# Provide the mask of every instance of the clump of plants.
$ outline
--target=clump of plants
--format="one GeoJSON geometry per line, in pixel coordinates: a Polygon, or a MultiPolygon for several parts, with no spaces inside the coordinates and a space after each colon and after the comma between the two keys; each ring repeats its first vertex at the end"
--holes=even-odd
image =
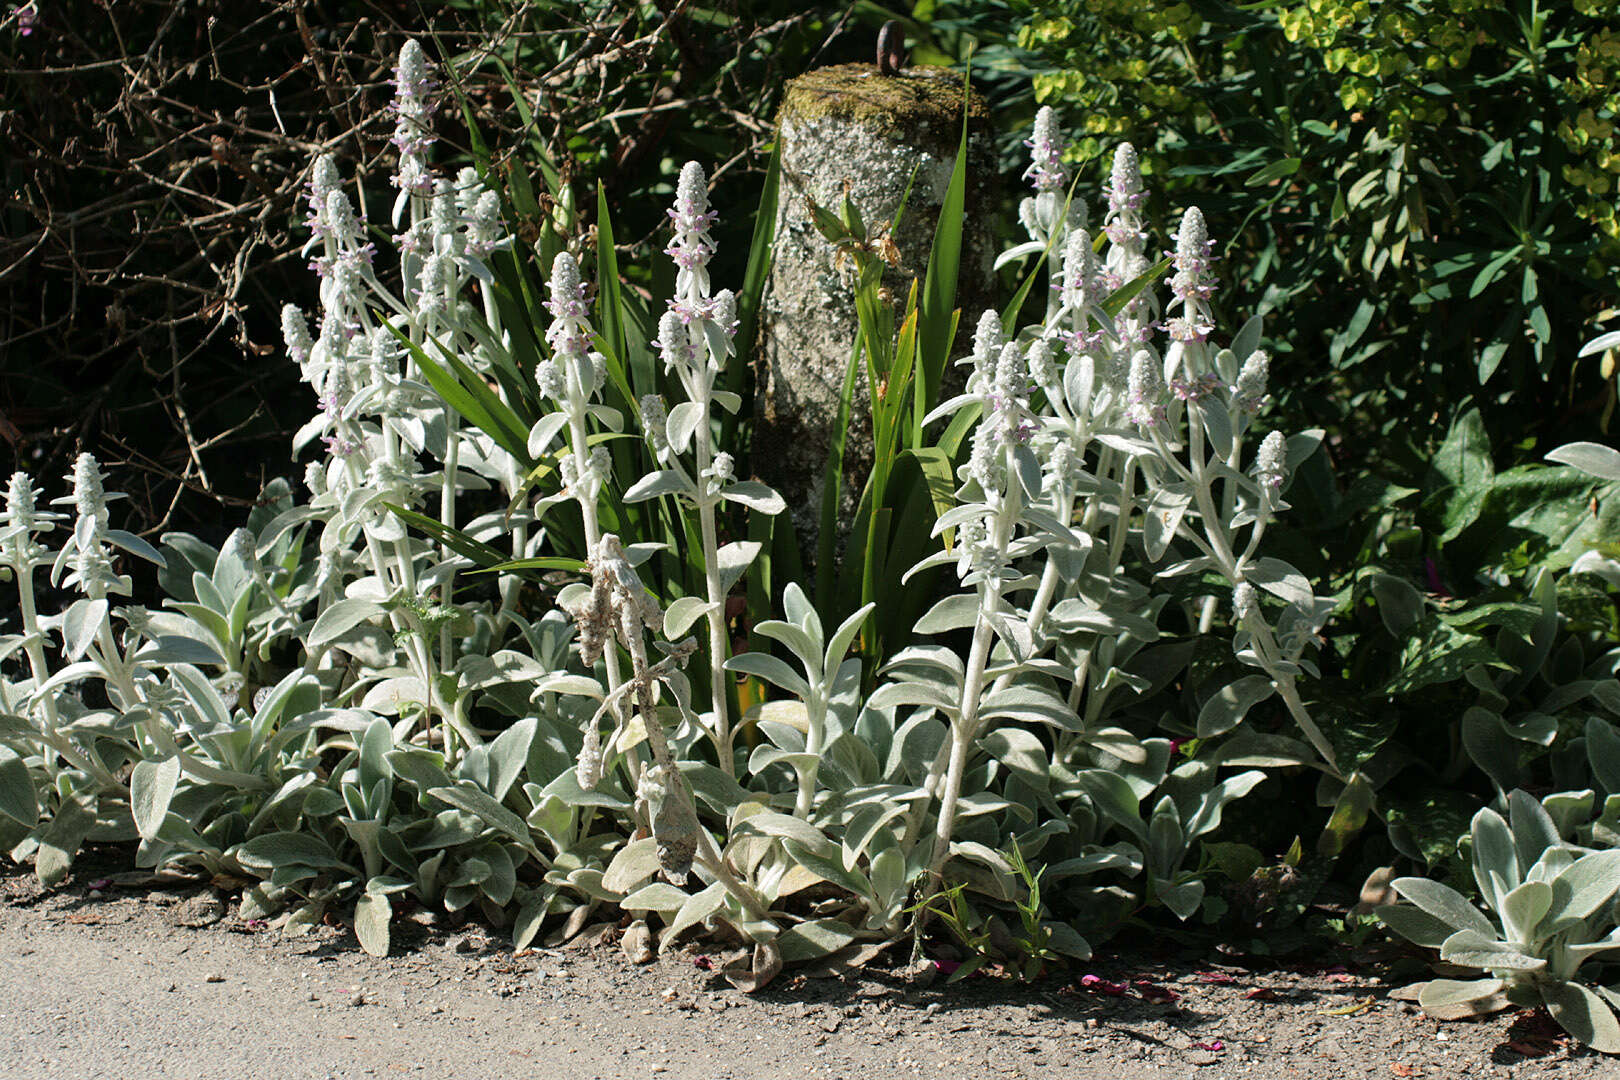
{"type": "MultiPolygon", "coordinates": [[[[308,250],[321,277],[319,312],[285,311],[285,341],[319,408],[295,442],[311,452],[302,502],[280,481],[221,549],[172,533],[159,549],[112,527],[102,472],[87,455],[75,469],[72,518],[46,510],[30,478],[14,477],[0,531],[0,560],[19,586],[19,630],[0,641],[0,839],[46,881],[61,881],[85,841],[136,840],[141,864],[190,866],[251,880],[243,911],[296,928],[342,911],[368,951],[385,955],[398,898],[483,914],[522,945],[575,932],[604,904],[632,914],[661,948],[700,926],[742,944],[726,976],[757,989],[790,964],[853,965],[911,934],[924,947],[930,914],[969,952],[1032,977],[1145,914],[1218,923],[1224,891],[1262,863],[1211,847],[1236,803],[1282,772],[1312,777],[1329,816],[1317,853],[1331,861],[1377,816],[1387,769],[1316,697],[1320,634],[1337,604],[1268,543],[1321,436],[1265,430],[1272,371],[1258,317],[1220,333],[1213,242],[1200,210],[1188,207],[1163,258],[1151,254],[1146,185],[1132,146],[1116,149],[1096,221],[1074,190],[1054,114],[1037,117],[1021,221],[1029,237],[1007,255],[1049,290],[1042,318],[1019,326],[1023,298],[978,316],[963,394],[937,401],[950,340],[952,290],[936,285],[897,322],[873,291],[859,309],[891,456],[926,461],[928,545],[908,567],[867,572],[826,610],[775,559],[782,498],[748,475],[740,394],[727,388],[770,247],[760,242],[739,291],[714,287],[713,211],[700,165],[683,167],[670,212],[674,291],[657,314],[620,289],[610,220],[599,220],[595,250],[564,250],[536,268],[505,229],[503,198],[474,167],[440,177],[430,155],[440,87],[420,48],[405,46],[396,73],[397,192],[388,225],[363,223],[332,160],[312,166],[308,250]],[[167,598],[156,611],[129,604],[116,550],[156,563],[167,598]],[[926,601],[911,625],[876,627],[909,589],[926,601]],[[72,601],[42,615],[34,588],[45,570],[72,601]]],[[[1620,685],[1595,669],[1585,696],[1613,711],[1620,685]]],[[[928,279],[955,280],[947,243],[928,279]]],[[[868,489],[868,513],[889,512],[893,494],[868,489]]],[[[940,236],[961,228],[950,196],[940,236]]]]}

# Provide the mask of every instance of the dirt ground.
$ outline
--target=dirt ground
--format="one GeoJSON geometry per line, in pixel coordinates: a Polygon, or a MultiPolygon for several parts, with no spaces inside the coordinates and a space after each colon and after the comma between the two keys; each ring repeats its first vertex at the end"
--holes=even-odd
{"type": "Polygon", "coordinates": [[[395,919],[393,954],[382,960],[363,954],[347,926],[323,926],[298,938],[237,918],[234,899],[197,884],[87,867],[61,888],[44,891],[25,870],[0,867],[0,1078],[184,1077],[188,1080],[346,1080],[363,1077],[763,1080],[803,1076],[868,1080],[921,1076],[1049,1078],[1053,1080],[1406,1077],[1618,1078],[1620,1062],[1573,1046],[1542,1014],[1507,1013],[1481,1021],[1438,1024],[1388,994],[1406,980],[1353,954],[1317,956],[1308,964],[1248,963],[1232,956],[1124,955],[1100,950],[1096,961],[1029,984],[978,975],[949,986],[933,965],[880,960],[858,974],[826,980],[785,975],[755,996],[730,988],[701,943],[640,966],[628,960],[612,927],[595,929],[566,946],[514,952],[504,937],[420,912],[395,919]]]}

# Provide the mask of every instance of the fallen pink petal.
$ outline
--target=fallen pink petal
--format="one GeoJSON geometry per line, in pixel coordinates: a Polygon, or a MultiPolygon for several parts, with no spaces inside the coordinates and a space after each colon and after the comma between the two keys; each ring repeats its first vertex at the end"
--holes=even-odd
{"type": "Polygon", "coordinates": [[[1225,1048],[1224,1043],[1220,1040],[1212,1040],[1205,1042],[1193,1042],[1193,1048],[1209,1052],[1222,1052],[1225,1048]]]}
{"type": "Polygon", "coordinates": [[[1198,974],[1199,981],[1206,984],[1219,985],[1231,985],[1237,983],[1237,979],[1232,975],[1222,972],[1209,971],[1198,974]]]}
{"type": "Polygon", "coordinates": [[[1135,986],[1139,994],[1146,1000],[1153,1003],[1172,1003],[1179,1000],[1180,994],[1145,979],[1139,979],[1135,981],[1135,986]]]}
{"type": "Polygon", "coordinates": [[[1087,974],[1080,979],[1080,985],[1084,988],[1117,997],[1125,996],[1129,991],[1129,986],[1122,982],[1111,982],[1093,974],[1087,974]]]}

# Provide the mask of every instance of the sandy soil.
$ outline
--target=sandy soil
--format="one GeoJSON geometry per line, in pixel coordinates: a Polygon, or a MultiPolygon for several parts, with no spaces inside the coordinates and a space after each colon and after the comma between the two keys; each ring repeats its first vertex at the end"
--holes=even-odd
{"type": "Polygon", "coordinates": [[[1385,981],[1389,967],[1324,955],[1318,967],[1247,966],[1229,957],[1110,955],[1031,985],[980,975],[948,986],[931,965],[876,964],[855,976],[814,980],[786,975],[760,994],[744,995],[719,978],[701,944],[639,966],[628,961],[612,927],[596,927],[565,947],[513,953],[509,942],[472,924],[457,928],[424,912],[396,918],[392,956],[369,958],[341,924],[295,938],[236,918],[234,900],[192,882],[157,882],[90,867],[60,889],[42,890],[24,871],[5,866],[0,884],[0,1078],[91,1077],[310,1080],[369,1077],[762,1080],[804,1076],[872,1080],[918,1076],[1039,1077],[1045,1080],[1405,1077],[1617,1078],[1620,1063],[1572,1045],[1536,1013],[1504,1014],[1484,1021],[1438,1024],[1388,994],[1404,980],[1385,981]]]}

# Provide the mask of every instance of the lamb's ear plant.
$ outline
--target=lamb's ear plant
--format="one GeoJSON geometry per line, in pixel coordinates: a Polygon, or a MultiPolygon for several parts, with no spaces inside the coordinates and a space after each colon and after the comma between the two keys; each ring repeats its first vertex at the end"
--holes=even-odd
{"type": "Polygon", "coordinates": [[[671,407],[652,394],[641,399],[641,425],[660,467],[625,490],[624,501],[637,502],[668,493],[697,516],[696,535],[685,538],[703,567],[704,596],[677,599],[670,608],[676,637],[697,617],[705,620],[708,632],[709,688],[713,706],[705,723],[722,771],[735,775],[734,735],[725,666],[730,650],[727,603],[731,590],[763,548],[758,540],[739,540],[720,546],[716,511],[727,502],[773,517],[787,508],[781,496],[759,481],[737,478],[734,456],[715,447],[716,406],[735,416],[742,404],[739,394],[719,388],[720,376],[735,351],[733,339],[739,323],[735,296],[729,289],[712,292],[707,265],[715,250],[708,231],[717,213],[709,208],[704,173],[695,162],[683,167],[671,216],[676,235],[668,251],[677,265],[675,295],[658,325],[658,344],[666,371],[676,377],[686,399],[671,407]]]}
{"type": "Polygon", "coordinates": [[[1418,1001],[1425,1009],[1445,1018],[1483,1014],[1509,1007],[1545,1005],[1559,1024],[1579,1041],[1605,1053],[1620,1054],[1620,989],[1576,981],[1580,968],[1589,959],[1620,948],[1615,899],[1620,890],[1620,849],[1596,851],[1565,842],[1553,817],[1535,798],[1518,789],[1509,796],[1509,820],[1489,808],[1480,810],[1471,825],[1471,857],[1474,877],[1494,922],[1451,887],[1425,878],[1397,878],[1393,887],[1413,905],[1380,906],[1376,913],[1388,926],[1418,945],[1437,949],[1444,963],[1481,971],[1475,980],[1436,979],[1421,985],[1418,1001]]]}

